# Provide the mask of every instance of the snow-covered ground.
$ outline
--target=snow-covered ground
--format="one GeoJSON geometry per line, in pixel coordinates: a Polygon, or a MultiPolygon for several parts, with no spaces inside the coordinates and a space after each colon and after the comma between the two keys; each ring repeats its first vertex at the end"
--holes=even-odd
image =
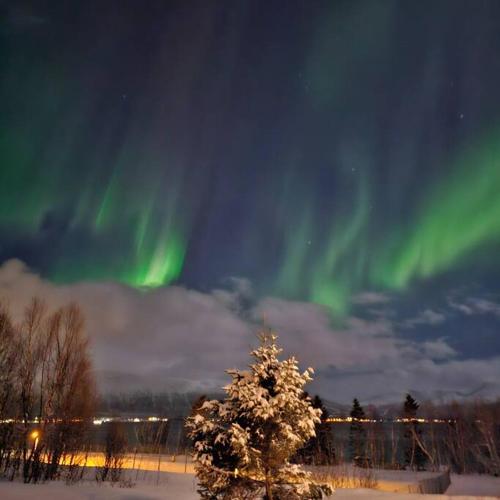
{"type": "Polygon", "coordinates": [[[451,474],[451,484],[446,493],[448,495],[468,495],[487,496],[500,498],[500,477],[496,477],[481,475],[461,475],[451,474]]]}
{"type": "MultiPolygon", "coordinates": [[[[137,477],[135,471],[129,478],[136,483],[132,488],[116,486],[112,487],[108,484],[98,484],[89,480],[73,485],[67,485],[63,482],[54,482],[36,485],[27,485],[17,482],[12,483],[5,481],[0,481],[0,499],[5,500],[24,500],[28,499],[45,500],[174,500],[195,500],[199,499],[196,489],[196,482],[193,474],[159,472],[159,474],[152,471],[145,472],[141,471],[137,477]]],[[[500,478],[484,476],[460,476],[452,475],[452,484],[445,495],[431,495],[432,500],[476,500],[490,498],[500,498],[500,478]]],[[[337,489],[331,500],[352,500],[356,499],[367,500],[421,500],[423,495],[417,494],[391,493],[369,489],[361,489],[337,489]]]]}
{"type": "Polygon", "coordinates": [[[199,500],[199,496],[196,492],[196,485],[194,475],[190,474],[160,473],[159,483],[153,476],[140,480],[132,488],[116,486],[112,487],[108,484],[98,484],[94,482],[86,481],[73,485],[67,485],[63,482],[58,481],[49,483],[34,485],[29,484],[0,482],[0,499],[5,500],[24,500],[28,499],[39,500],[158,500],[199,500]]]}

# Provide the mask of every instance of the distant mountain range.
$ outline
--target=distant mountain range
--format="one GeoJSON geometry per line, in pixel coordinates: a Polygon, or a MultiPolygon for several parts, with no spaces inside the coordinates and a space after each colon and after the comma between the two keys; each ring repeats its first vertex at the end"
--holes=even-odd
{"type": "MultiPolygon", "coordinates": [[[[225,394],[218,388],[209,385],[205,388],[186,380],[162,379],[152,386],[144,383],[141,377],[124,373],[108,372],[99,372],[98,377],[103,395],[101,399],[100,412],[104,414],[137,415],[146,416],[151,415],[184,416],[190,413],[193,402],[201,395],[205,395],[210,399],[223,399],[225,394]]],[[[454,401],[461,402],[482,399],[494,400],[498,398],[498,387],[494,384],[485,383],[470,391],[433,391],[427,392],[416,390],[409,391],[416,400],[423,405],[430,403],[436,406],[446,405],[454,401]]],[[[405,394],[392,392],[371,395],[371,397],[359,400],[366,411],[375,411],[381,418],[389,418],[400,415],[405,394]]],[[[352,402],[341,403],[322,397],[324,405],[331,416],[348,416],[352,402]]]]}

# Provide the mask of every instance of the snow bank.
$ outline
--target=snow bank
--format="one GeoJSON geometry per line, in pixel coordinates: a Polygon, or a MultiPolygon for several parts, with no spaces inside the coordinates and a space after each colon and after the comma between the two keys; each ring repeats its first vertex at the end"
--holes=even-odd
{"type": "Polygon", "coordinates": [[[392,478],[387,478],[387,474],[380,472],[375,474],[377,482],[376,489],[389,492],[432,494],[441,494],[446,492],[450,484],[450,473],[448,471],[439,473],[413,473],[413,477],[411,475],[404,477],[405,472],[399,472],[399,477],[396,473],[392,478]]]}
{"type": "Polygon", "coordinates": [[[180,500],[199,500],[199,496],[196,491],[196,484],[194,476],[190,474],[174,474],[162,473],[158,485],[153,475],[137,482],[135,486],[131,488],[113,487],[108,484],[98,484],[94,482],[87,481],[72,485],[67,485],[63,482],[58,481],[35,485],[16,482],[0,482],[0,499],[5,500],[25,500],[29,499],[46,500],[180,500]]]}
{"type": "Polygon", "coordinates": [[[463,475],[451,474],[451,484],[446,493],[448,495],[479,495],[500,498],[500,477],[496,477],[484,475],[463,475]]]}
{"type": "MultiPolygon", "coordinates": [[[[193,475],[167,474],[163,473],[162,479],[157,486],[154,482],[141,481],[133,488],[112,487],[108,484],[102,485],[87,482],[69,486],[61,482],[55,482],[37,485],[27,485],[20,483],[0,482],[0,499],[5,500],[26,500],[30,499],[47,500],[199,500],[193,475]]],[[[411,493],[391,493],[366,489],[338,489],[330,500],[421,500],[425,498],[421,494],[411,493]]],[[[469,496],[431,495],[431,500],[485,500],[495,498],[491,496],[469,496]]],[[[460,483],[461,487],[467,488],[477,483],[475,478],[464,477],[460,483]]]]}
{"type": "MultiPolygon", "coordinates": [[[[136,484],[131,488],[113,487],[108,484],[98,484],[94,481],[87,480],[75,485],[67,485],[62,482],[56,482],[34,485],[17,482],[0,481],[0,500],[26,500],[30,499],[45,500],[178,500],[198,500],[199,496],[196,491],[196,480],[193,474],[183,474],[167,472],[141,471],[128,470],[125,476],[136,484]]],[[[427,498],[434,500],[489,500],[500,497],[500,478],[485,476],[472,475],[460,476],[451,474],[451,485],[444,495],[433,495],[427,498]]],[[[392,492],[369,489],[358,488],[354,489],[337,489],[330,500],[423,500],[422,494],[402,491],[392,492]]],[[[407,480],[410,473],[391,471],[387,479],[392,481],[398,474],[402,475],[401,480],[407,480]]],[[[94,476],[90,473],[89,478],[94,476]]]]}
{"type": "Polygon", "coordinates": [[[309,469],[318,482],[329,482],[333,487],[346,489],[371,488],[382,491],[397,493],[409,493],[440,494],[445,493],[450,484],[450,476],[447,471],[435,472],[424,472],[404,471],[373,469],[367,469],[356,467],[351,464],[346,464],[338,466],[309,467],[309,469]]]}

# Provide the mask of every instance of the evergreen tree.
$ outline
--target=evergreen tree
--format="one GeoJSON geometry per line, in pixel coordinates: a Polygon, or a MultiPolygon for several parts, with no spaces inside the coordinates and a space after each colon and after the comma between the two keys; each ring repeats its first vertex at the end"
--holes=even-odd
{"type": "Polygon", "coordinates": [[[193,402],[191,407],[190,416],[194,416],[200,412],[203,405],[207,400],[207,396],[203,394],[203,395],[198,396],[193,402]]]}
{"type": "Polygon", "coordinates": [[[361,466],[366,466],[366,431],[363,425],[362,420],[366,418],[364,410],[357,398],[354,398],[350,416],[352,418],[349,433],[349,449],[351,458],[356,465],[361,466]]]}
{"type": "MultiPolygon", "coordinates": [[[[312,465],[333,465],[336,459],[331,425],[328,421],[329,413],[320,397],[317,394],[311,401],[313,408],[321,410],[320,421],[315,424],[315,436],[311,437],[297,454],[295,460],[301,463],[312,465]]],[[[306,391],[305,396],[309,397],[306,391]]]]}
{"type": "Polygon", "coordinates": [[[235,499],[263,495],[266,500],[312,498],[321,498],[324,493],[332,493],[330,487],[316,485],[310,479],[310,475],[297,465],[290,464],[289,460],[303,444],[308,439],[314,435],[316,425],[320,420],[321,410],[312,408],[310,398],[303,398],[303,386],[311,380],[312,368],[300,374],[295,357],[282,361],[277,358],[282,350],[276,345],[276,335],[264,333],[260,335],[260,346],[250,354],[255,359],[247,371],[227,370],[232,380],[224,389],[227,395],[223,402],[214,400],[205,402],[196,415],[188,419],[188,428],[194,443],[194,456],[201,497],[207,499],[235,499]]]}
{"type": "Polygon", "coordinates": [[[407,394],[403,407],[403,416],[405,420],[405,429],[403,438],[405,458],[405,465],[418,470],[425,470],[425,467],[427,459],[422,449],[420,444],[422,441],[422,430],[417,421],[417,412],[419,408],[419,405],[415,399],[409,394],[407,394]]]}

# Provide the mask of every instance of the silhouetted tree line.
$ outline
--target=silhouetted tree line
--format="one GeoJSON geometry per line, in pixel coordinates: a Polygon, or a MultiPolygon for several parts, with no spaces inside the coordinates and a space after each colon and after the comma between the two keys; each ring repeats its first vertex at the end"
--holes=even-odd
{"type": "MultiPolygon", "coordinates": [[[[355,397],[349,415],[351,419],[346,440],[340,437],[340,427],[347,425],[327,421],[330,415],[319,395],[312,398],[312,406],[322,410],[321,423],[316,424],[316,434],[294,455],[293,462],[311,465],[333,465],[349,461],[360,467],[371,468],[425,470],[436,470],[445,466],[457,473],[481,473],[500,475],[500,401],[493,402],[481,401],[458,403],[436,406],[430,403],[421,405],[408,393],[397,414],[404,419],[400,422],[382,419],[373,405],[365,410],[355,397]],[[425,418],[426,422],[422,423],[419,418],[425,418]]],[[[195,415],[208,397],[200,396],[192,405],[191,415],[195,415]]]]}
{"type": "MultiPolygon", "coordinates": [[[[321,410],[321,421],[315,425],[315,436],[311,437],[305,444],[296,454],[292,461],[309,465],[333,465],[337,463],[333,438],[333,434],[331,430],[331,424],[326,420],[330,417],[329,413],[320,397],[316,394],[311,401],[312,407],[321,410]]],[[[308,393],[304,392],[305,397],[309,397],[308,393]]]]}
{"type": "Polygon", "coordinates": [[[34,299],[25,310],[21,320],[15,323],[7,307],[0,305],[0,473],[11,480],[20,474],[26,483],[52,479],[60,476],[62,463],[67,464],[66,469],[71,476],[78,473],[74,458],[86,447],[87,430],[95,409],[96,394],[88,348],[88,341],[84,333],[84,319],[77,305],[69,305],[52,312],[39,299],[34,299]]]}
{"type": "Polygon", "coordinates": [[[350,424],[347,459],[362,467],[374,467],[396,469],[431,470],[447,467],[458,473],[485,473],[500,476],[500,401],[494,402],[479,401],[464,403],[453,403],[437,407],[430,403],[421,406],[411,395],[407,394],[399,415],[403,418],[401,422],[382,422],[373,406],[367,413],[355,398],[350,414],[352,420],[350,424]]]}
{"type": "MultiPolygon", "coordinates": [[[[312,406],[322,410],[321,422],[316,425],[316,435],[307,441],[294,457],[293,462],[311,465],[333,465],[349,461],[359,467],[372,468],[425,470],[436,470],[445,466],[457,473],[481,473],[500,475],[500,401],[494,402],[479,401],[436,406],[430,403],[421,405],[408,393],[397,414],[403,421],[383,420],[373,405],[365,409],[355,397],[349,414],[350,420],[347,439],[340,439],[340,427],[347,425],[328,422],[329,413],[319,396],[312,397],[312,406]],[[427,420],[423,424],[421,418],[427,420]]],[[[201,395],[192,405],[191,415],[197,414],[207,397],[201,395]]]]}
{"type": "MultiPolygon", "coordinates": [[[[316,435],[307,441],[292,459],[293,462],[311,465],[332,465],[351,462],[359,467],[370,468],[432,470],[447,466],[456,473],[483,473],[500,475],[500,402],[490,402],[482,401],[454,403],[436,406],[430,403],[419,404],[412,395],[408,395],[394,415],[404,418],[404,422],[395,422],[389,418],[383,420],[374,405],[363,407],[358,400],[354,400],[349,415],[352,419],[349,424],[328,422],[330,415],[319,395],[312,398],[312,406],[322,410],[321,422],[316,425],[316,435]],[[419,418],[426,418],[426,423],[419,422],[419,418]]],[[[164,394],[159,397],[146,392],[148,401],[163,401],[166,416],[172,415],[166,408],[176,407],[175,416],[185,404],[170,406],[171,402],[186,401],[181,396],[164,394]]],[[[192,403],[188,413],[195,415],[206,399],[214,399],[212,395],[194,397],[194,393],[186,396],[192,403]]],[[[191,446],[191,441],[183,434],[174,439],[177,452],[181,454],[191,446]]],[[[122,397],[124,402],[141,400],[138,393],[130,398],[122,397]]],[[[126,407],[140,409],[140,405],[131,405],[127,403],[126,407]]],[[[129,451],[137,449],[132,446],[129,451]]]]}

